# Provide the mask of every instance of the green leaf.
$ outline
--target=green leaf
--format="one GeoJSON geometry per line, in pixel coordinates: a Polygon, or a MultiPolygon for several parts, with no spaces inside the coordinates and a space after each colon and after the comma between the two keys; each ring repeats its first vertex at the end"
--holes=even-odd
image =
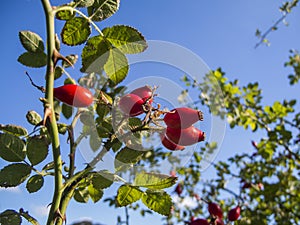
{"type": "Polygon", "coordinates": [[[74,0],[75,4],[76,2],[77,7],[89,7],[93,5],[94,4],[94,0],[74,0]]]}
{"type": "Polygon", "coordinates": [[[73,108],[72,107],[68,105],[63,103],[62,106],[62,113],[66,119],[68,119],[72,116],[73,110],[73,108]]]}
{"type": "Polygon", "coordinates": [[[122,148],[117,154],[115,158],[114,164],[115,168],[117,171],[125,168],[130,167],[140,161],[142,157],[145,152],[141,151],[134,150],[127,147],[122,148]]]}
{"type": "Polygon", "coordinates": [[[0,224],[3,225],[20,225],[22,223],[22,219],[18,212],[15,211],[10,209],[8,209],[6,210],[2,212],[1,211],[0,218],[0,224]]]}
{"type": "MultiPolygon", "coordinates": [[[[56,18],[56,19],[61,20],[69,20],[75,17],[76,14],[75,14],[74,10],[61,10],[59,11],[55,14],[56,18]]],[[[70,2],[72,3],[61,5],[63,6],[67,6],[74,7],[75,5],[75,3],[74,2],[70,2]]]]}
{"type": "Polygon", "coordinates": [[[47,55],[43,52],[39,52],[35,53],[31,52],[26,52],[19,56],[18,61],[19,62],[24,65],[28,67],[38,68],[46,66],[47,62],[47,55]]]}
{"type": "Polygon", "coordinates": [[[94,203],[98,202],[103,196],[103,191],[100,189],[95,188],[92,184],[88,186],[88,192],[90,197],[94,203]]]}
{"type": "Polygon", "coordinates": [[[122,147],[123,143],[119,140],[116,138],[115,138],[112,143],[112,148],[113,152],[116,152],[122,147]]]}
{"type": "Polygon", "coordinates": [[[89,199],[89,193],[87,188],[83,189],[76,189],[74,192],[74,199],[78,202],[83,203],[87,203],[89,199]]]}
{"type": "Polygon", "coordinates": [[[65,57],[71,62],[71,66],[67,61],[63,60],[62,63],[62,67],[66,68],[70,67],[76,63],[78,59],[78,55],[72,54],[69,55],[65,57]]]}
{"type": "Polygon", "coordinates": [[[114,178],[114,174],[111,173],[107,171],[103,170],[104,171],[100,171],[93,173],[92,179],[91,181],[94,188],[99,189],[105,189],[109,187],[113,184],[114,178]]]}
{"type": "Polygon", "coordinates": [[[110,130],[103,126],[103,124],[101,124],[97,126],[97,133],[99,137],[104,138],[108,138],[110,135],[110,130]]]}
{"type": "Polygon", "coordinates": [[[64,71],[62,67],[58,66],[56,66],[55,69],[54,74],[54,78],[55,80],[59,78],[63,75],[64,71]]]}
{"type": "Polygon", "coordinates": [[[128,122],[128,126],[129,125],[131,129],[134,129],[139,127],[142,126],[143,123],[141,119],[140,118],[132,117],[133,118],[129,118],[128,122]]]}
{"type": "Polygon", "coordinates": [[[117,25],[110,28],[107,28],[103,29],[103,33],[106,39],[121,51],[125,54],[134,54],[142,52],[147,48],[147,44],[144,37],[142,35],[139,31],[132,27],[123,25],[117,25]]]}
{"type": "Polygon", "coordinates": [[[82,65],[81,72],[90,72],[88,73],[95,72],[101,74],[102,71],[104,66],[108,59],[110,46],[109,42],[103,39],[103,37],[99,35],[100,36],[96,36],[89,38],[84,48],[83,48],[81,57],[82,59],[82,65]]]}
{"type": "Polygon", "coordinates": [[[75,13],[70,10],[62,10],[56,13],[56,18],[60,20],[69,20],[75,17],[75,13]]]}
{"type": "Polygon", "coordinates": [[[96,110],[96,114],[97,113],[99,117],[98,117],[100,121],[103,121],[104,117],[110,112],[110,107],[108,105],[104,104],[97,104],[96,110]]]}
{"type": "Polygon", "coordinates": [[[0,124],[0,130],[4,131],[5,133],[9,133],[14,135],[17,136],[24,136],[28,134],[27,130],[24,128],[20,126],[11,124],[5,125],[0,124]]]}
{"type": "Polygon", "coordinates": [[[160,191],[148,189],[144,194],[143,192],[142,201],[149,209],[150,209],[162,215],[166,216],[170,215],[172,204],[172,200],[170,196],[164,191],[160,190],[160,191]]]}
{"type": "Polygon", "coordinates": [[[31,168],[29,165],[22,163],[15,163],[4,167],[4,168],[0,170],[0,187],[6,187],[4,188],[11,187],[15,187],[24,182],[29,176],[31,172],[31,168]]]}
{"type": "Polygon", "coordinates": [[[26,118],[29,123],[33,125],[35,125],[39,124],[42,120],[42,118],[37,112],[33,111],[28,111],[26,115],[26,118]]]}
{"type": "Polygon", "coordinates": [[[42,175],[36,174],[38,175],[34,175],[28,179],[26,186],[26,190],[27,189],[29,193],[38,192],[36,191],[40,190],[44,183],[44,179],[42,175]]]}
{"type": "Polygon", "coordinates": [[[127,75],[129,69],[128,62],[127,58],[126,57],[121,51],[116,48],[113,48],[109,50],[109,56],[107,61],[104,66],[104,70],[109,79],[111,79],[114,83],[116,85],[123,81],[127,75]]]}
{"type": "Polygon", "coordinates": [[[162,189],[167,188],[172,186],[176,183],[177,179],[177,177],[173,177],[166,175],[162,174],[150,173],[142,172],[138,174],[137,174],[134,181],[134,185],[137,186],[149,188],[154,189],[162,189]]]}
{"type": "Polygon", "coordinates": [[[7,161],[12,162],[20,162],[24,160],[26,155],[25,143],[19,138],[13,135],[6,133],[2,134],[0,134],[0,157],[7,161]]]}
{"type": "Polygon", "coordinates": [[[43,41],[41,37],[37,34],[33,32],[29,31],[21,31],[20,33],[19,31],[19,36],[21,43],[25,49],[29,52],[35,53],[40,52],[44,52],[45,49],[43,41]]]}
{"type": "Polygon", "coordinates": [[[47,157],[48,153],[48,145],[49,147],[48,139],[43,135],[37,135],[39,136],[34,136],[29,138],[28,140],[27,147],[27,156],[32,165],[36,165],[40,163],[47,157]]]}
{"type": "Polygon", "coordinates": [[[143,192],[136,187],[135,187],[128,185],[122,185],[118,190],[116,199],[118,206],[123,207],[121,206],[126,206],[133,203],[137,201],[142,197],[143,193],[143,192]]]}
{"type": "Polygon", "coordinates": [[[67,45],[72,46],[79,45],[83,43],[87,40],[91,33],[91,28],[89,22],[84,18],[80,17],[76,17],[66,21],[61,33],[62,42],[67,45]]]}
{"type": "Polygon", "coordinates": [[[95,21],[100,21],[110,17],[111,16],[119,9],[120,0],[95,0],[93,5],[89,7],[88,8],[88,14],[91,19],[95,21]]]}
{"type": "Polygon", "coordinates": [[[102,140],[98,135],[97,131],[95,130],[96,131],[92,132],[89,138],[89,142],[90,146],[93,151],[97,151],[101,146],[102,144],[102,140]]]}
{"type": "Polygon", "coordinates": [[[53,170],[55,166],[54,163],[55,162],[52,162],[48,163],[41,169],[46,171],[53,170]]]}
{"type": "Polygon", "coordinates": [[[63,123],[59,123],[57,124],[58,130],[58,132],[61,134],[65,134],[66,133],[68,129],[68,125],[63,123]]]}
{"type": "Polygon", "coordinates": [[[91,126],[95,125],[94,117],[93,112],[89,111],[84,111],[86,112],[82,112],[80,115],[80,121],[85,125],[91,126]]]}

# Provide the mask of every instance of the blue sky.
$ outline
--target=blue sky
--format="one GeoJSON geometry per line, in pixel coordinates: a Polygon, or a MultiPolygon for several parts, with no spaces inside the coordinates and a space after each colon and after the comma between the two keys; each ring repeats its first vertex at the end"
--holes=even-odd
{"type": "MultiPolygon", "coordinates": [[[[254,34],[257,27],[263,31],[269,28],[281,15],[278,9],[282,1],[266,0],[247,0],[243,1],[233,0],[229,1],[213,0],[208,1],[190,0],[185,2],[181,0],[153,0],[149,1],[133,0],[121,1],[121,6],[118,12],[112,17],[100,24],[101,28],[118,24],[126,24],[136,28],[149,40],[158,40],[172,42],[187,48],[202,58],[209,67],[213,69],[221,67],[230,79],[239,79],[242,84],[258,81],[263,90],[264,102],[269,104],[275,100],[286,98],[297,98],[300,93],[298,86],[289,87],[287,77],[291,70],[283,66],[288,59],[290,49],[300,49],[300,29],[299,24],[300,16],[299,9],[287,17],[288,27],[280,24],[279,30],[270,34],[271,47],[261,46],[254,50],[254,46],[258,40],[254,34]]],[[[5,124],[11,123],[25,126],[29,128],[25,121],[25,115],[28,110],[35,110],[42,113],[42,108],[38,98],[42,95],[30,86],[30,83],[23,72],[28,71],[36,82],[43,85],[45,70],[26,68],[17,62],[17,58],[24,50],[18,40],[18,32],[22,30],[30,30],[35,32],[45,39],[45,21],[41,3],[36,0],[24,0],[22,1],[6,1],[2,3],[3,10],[0,16],[2,23],[0,41],[3,45],[0,54],[2,79],[0,83],[0,95],[2,100],[0,123],[5,124]]],[[[0,190],[0,212],[7,208],[16,208],[23,207],[31,212],[43,223],[46,218],[43,214],[45,207],[51,202],[51,181],[47,180],[46,185],[49,186],[37,194],[27,194],[24,185],[18,189],[0,190]]],[[[72,202],[68,212],[68,223],[84,217],[90,218],[108,225],[116,224],[116,215],[120,214],[124,216],[124,209],[108,208],[101,203],[85,205],[72,202]]],[[[259,134],[244,132],[240,129],[232,130],[227,129],[224,140],[217,159],[224,159],[236,151],[251,151],[250,141],[259,138],[259,134]]],[[[128,80],[124,82],[159,73],[165,73],[164,76],[179,80],[181,73],[159,67],[153,68],[150,64],[139,67],[133,67],[130,71],[128,80]],[[173,77],[172,72],[176,73],[173,77]]],[[[133,213],[130,224],[160,224],[161,217],[157,214],[149,216],[146,220],[133,213]]],[[[62,52],[68,54],[74,51],[68,47],[63,45],[62,52]]],[[[67,1],[52,0],[53,6],[67,1]]],[[[74,72],[75,78],[79,76],[78,66],[74,72]]],[[[61,26],[62,22],[58,21],[56,25],[61,26]]],[[[4,165],[3,161],[0,161],[0,166],[4,165]]],[[[79,50],[82,46],[74,50],[79,50]]]]}

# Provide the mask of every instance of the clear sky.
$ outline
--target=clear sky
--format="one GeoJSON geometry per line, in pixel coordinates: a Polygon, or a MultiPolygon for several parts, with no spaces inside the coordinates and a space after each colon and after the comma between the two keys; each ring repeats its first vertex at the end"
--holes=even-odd
{"type": "MultiPolygon", "coordinates": [[[[100,24],[101,28],[118,24],[126,24],[136,28],[149,40],[158,40],[172,42],[189,49],[200,57],[211,69],[222,68],[230,79],[239,79],[242,84],[258,81],[263,90],[264,100],[267,103],[285,98],[298,98],[300,92],[298,87],[289,87],[287,77],[291,70],[283,67],[288,58],[290,49],[300,49],[299,32],[300,11],[296,11],[287,17],[288,27],[280,23],[279,30],[270,34],[271,47],[261,46],[255,50],[254,47],[258,40],[254,35],[257,28],[263,31],[269,28],[281,15],[278,9],[283,1],[265,0],[232,0],[228,1],[214,0],[205,1],[193,0],[186,1],[178,0],[153,0],[149,1],[133,0],[122,1],[119,11],[112,17],[100,24]]],[[[36,82],[43,85],[45,70],[26,68],[17,62],[17,58],[24,50],[19,41],[18,32],[22,30],[30,30],[36,32],[45,40],[45,20],[40,1],[36,0],[29,0],[17,1],[2,1],[0,44],[2,43],[0,54],[1,75],[0,90],[1,101],[0,124],[6,124],[11,123],[26,126],[25,115],[28,110],[35,110],[42,113],[42,107],[38,99],[41,95],[37,90],[33,89],[24,73],[28,71],[36,82]]],[[[51,181],[47,179],[46,186],[40,193],[28,194],[23,186],[17,189],[0,190],[0,212],[9,207],[16,209],[23,207],[39,219],[42,225],[44,223],[46,207],[50,202],[52,197],[51,181]]],[[[107,225],[116,224],[116,215],[120,214],[124,216],[124,209],[107,208],[102,202],[86,205],[73,202],[68,209],[68,224],[81,218],[89,218],[107,225]]],[[[217,159],[224,159],[236,151],[251,151],[250,141],[260,137],[250,132],[241,132],[241,129],[227,130],[217,159]]],[[[164,76],[178,81],[183,74],[178,72],[174,75],[166,68],[151,70],[151,64],[131,69],[128,78],[124,83],[143,77],[165,72],[164,76]]],[[[139,218],[138,214],[132,213],[131,224],[160,224],[161,216],[157,214],[147,217],[147,220],[139,218]]],[[[62,53],[73,53],[73,50],[66,46],[62,46],[62,53]]],[[[53,6],[67,1],[52,0],[53,6]]],[[[79,76],[78,66],[74,73],[75,77],[79,76]]],[[[62,22],[58,21],[56,25],[61,26],[62,22]]],[[[0,161],[0,167],[4,165],[3,161],[0,161]]],[[[76,51],[83,46],[74,49],[76,51]]],[[[116,190],[112,187],[112,193],[116,190]]]]}

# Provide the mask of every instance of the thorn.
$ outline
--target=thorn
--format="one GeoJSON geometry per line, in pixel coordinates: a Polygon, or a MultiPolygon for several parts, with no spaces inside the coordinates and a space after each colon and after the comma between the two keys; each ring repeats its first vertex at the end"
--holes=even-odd
{"type": "Polygon", "coordinates": [[[62,55],[55,49],[54,48],[53,57],[54,66],[56,66],[56,65],[58,61],[58,60],[62,60],[66,62],[72,66],[73,69],[74,67],[74,66],[67,58],[62,55]]]}
{"type": "Polygon", "coordinates": [[[49,117],[50,121],[52,120],[52,109],[49,107],[45,107],[44,111],[44,115],[42,123],[44,127],[45,125],[46,127],[46,122],[49,117]]]}
{"type": "Polygon", "coordinates": [[[66,216],[61,214],[60,210],[58,209],[55,211],[54,218],[55,223],[58,217],[59,218],[63,220],[63,223],[64,221],[66,225],[66,216]]]}

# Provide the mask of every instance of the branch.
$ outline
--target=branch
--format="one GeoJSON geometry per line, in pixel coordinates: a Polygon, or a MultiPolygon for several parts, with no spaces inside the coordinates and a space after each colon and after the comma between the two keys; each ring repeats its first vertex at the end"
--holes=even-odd
{"type": "Polygon", "coordinates": [[[51,137],[54,166],[54,172],[55,176],[54,185],[54,192],[51,206],[50,211],[48,216],[47,225],[55,225],[53,224],[61,225],[63,221],[59,218],[56,218],[59,210],[59,206],[62,195],[62,178],[63,180],[62,171],[62,163],[60,149],[60,144],[58,130],[54,110],[53,85],[54,87],[54,65],[53,58],[55,50],[55,27],[54,23],[55,15],[49,0],[41,0],[42,5],[44,10],[46,20],[47,36],[47,59],[46,82],[46,88],[45,95],[46,103],[44,103],[44,114],[45,112],[44,120],[47,121],[47,128],[51,137]]]}
{"type": "Polygon", "coordinates": [[[285,12],[274,24],[261,35],[260,36],[260,41],[256,44],[254,48],[256,48],[264,42],[267,36],[270,33],[275,29],[276,29],[276,28],[279,24],[280,23],[286,18],[287,14],[285,12]]]}

